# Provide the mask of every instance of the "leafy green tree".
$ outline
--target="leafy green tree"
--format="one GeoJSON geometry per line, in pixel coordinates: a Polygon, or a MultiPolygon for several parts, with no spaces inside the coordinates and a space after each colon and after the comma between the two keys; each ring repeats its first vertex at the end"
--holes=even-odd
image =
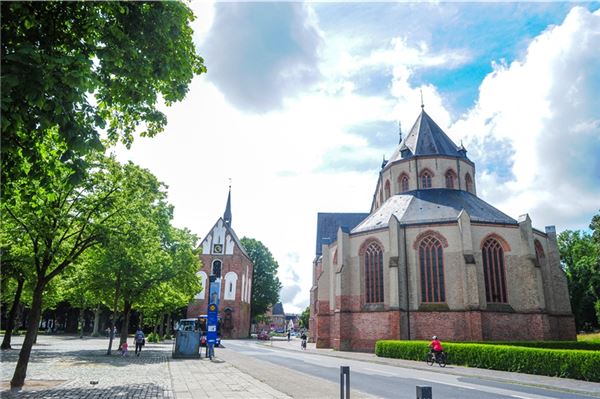
{"type": "Polygon", "coordinates": [[[279,265],[272,255],[268,248],[261,242],[255,239],[245,237],[241,239],[241,243],[249,256],[254,265],[252,281],[251,306],[251,319],[255,320],[256,317],[265,313],[267,309],[279,301],[279,293],[282,287],[281,283],[277,275],[279,265]]]}
{"type": "MultiPolygon", "coordinates": [[[[164,336],[163,325],[164,314],[168,316],[167,326],[170,326],[170,317],[172,313],[188,305],[195,294],[201,291],[201,285],[196,273],[201,266],[196,248],[197,237],[188,230],[171,227],[169,236],[164,243],[165,249],[169,255],[173,278],[158,285],[149,290],[136,307],[145,314],[160,320],[160,335],[164,336]]],[[[166,334],[171,334],[169,329],[166,334]]]]}
{"type": "Polygon", "coordinates": [[[4,329],[6,329],[0,349],[11,349],[11,340],[13,331],[15,327],[17,315],[22,303],[22,296],[26,283],[31,276],[28,272],[27,265],[31,263],[31,249],[28,245],[27,237],[20,234],[20,230],[13,219],[9,218],[3,218],[0,230],[0,255],[2,262],[2,272],[0,275],[0,294],[2,303],[10,307],[4,329]]]}
{"type": "Polygon", "coordinates": [[[32,345],[37,333],[37,326],[43,306],[42,301],[44,292],[50,282],[70,265],[87,249],[100,242],[105,230],[105,224],[114,212],[110,198],[118,190],[118,184],[112,179],[106,168],[106,163],[98,162],[92,171],[84,175],[77,187],[71,184],[72,170],[61,160],[67,146],[61,142],[56,129],[50,129],[37,145],[44,164],[35,177],[24,177],[7,182],[12,195],[3,200],[2,205],[3,213],[13,220],[18,229],[17,234],[28,239],[31,250],[29,269],[33,274],[32,282],[33,286],[31,310],[29,314],[27,331],[11,383],[13,387],[23,386],[32,345]]]}
{"type": "Polygon", "coordinates": [[[56,128],[67,147],[61,159],[80,174],[85,168],[85,153],[101,150],[100,130],[107,133],[109,144],[120,140],[129,147],[137,130],[144,136],[153,136],[164,129],[167,117],[156,108],[161,101],[168,105],[183,99],[194,75],[206,72],[203,60],[195,51],[190,24],[194,17],[190,9],[181,1],[149,2],[90,2],[28,1],[28,2],[1,2],[1,60],[2,80],[1,103],[2,116],[1,125],[2,190],[5,183],[21,176],[38,173],[44,164],[43,155],[38,152],[37,143],[45,136],[48,129],[56,128]]]}
{"type": "Polygon", "coordinates": [[[567,230],[559,234],[558,241],[561,259],[567,278],[572,308],[575,316],[577,328],[581,329],[586,325],[597,325],[598,321],[594,304],[600,300],[600,247],[594,240],[592,235],[584,232],[567,230]]]}
{"type": "Polygon", "coordinates": [[[310,307],[308,305],[301,314],[300,317],[300,321],[303,328],[309,328],[310,311],[310,307]]]}

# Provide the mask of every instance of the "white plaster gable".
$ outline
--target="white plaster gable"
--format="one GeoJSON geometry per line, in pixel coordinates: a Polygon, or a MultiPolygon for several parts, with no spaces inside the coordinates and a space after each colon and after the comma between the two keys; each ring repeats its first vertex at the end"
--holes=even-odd
{"type": "Polygon", "coordinates": [[[235,244],[230,234],[227,234],[225,240],[225,254],[228,255],[233,255],[234,248],[235,244]]]}
{"type": "Polygon", "coordinates": [[[212,235],[210,234],[208,234],[202,243],[202,250],[204,254],[210,254],[211,247],[212,243],[212,235]]]}

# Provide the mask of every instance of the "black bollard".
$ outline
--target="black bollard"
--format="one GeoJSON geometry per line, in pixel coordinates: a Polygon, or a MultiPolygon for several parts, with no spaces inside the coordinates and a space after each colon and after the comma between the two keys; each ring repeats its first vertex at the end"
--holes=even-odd
{"type": "Polygon", "coordinates": [[[340,366],[340,399],[349,399],[350,397],[350,367],[348,366],[340,366]],[[344,382],[344,375],[345,377],[345,385],[344,382]],[[344,396],[344,392],[345,390],[345,394],[344,396]]]}
{"type": "Polygon", "coordinates": [[[416,399],[432,399],[432,387],[428,386],[416,386],[416,399]]]}

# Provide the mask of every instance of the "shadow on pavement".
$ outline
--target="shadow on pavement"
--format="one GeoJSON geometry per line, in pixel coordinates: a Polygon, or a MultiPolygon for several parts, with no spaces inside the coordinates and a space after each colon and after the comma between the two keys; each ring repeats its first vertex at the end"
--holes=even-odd
{"type": "Polygon", "coordinates": [[[167,398],[172,398],[171,393],[162,387],[153,383],[146,384],[132,384],[107,387],[102,387],[99,385],[90,385],[90,387],[68,387],[38,390],[6,391],[0,393],[0,397],[10,399],[45,398],[80,399],[81,398],[91,399],[124,397],[131,398],[154,398],[158,399],[167,398]]]}

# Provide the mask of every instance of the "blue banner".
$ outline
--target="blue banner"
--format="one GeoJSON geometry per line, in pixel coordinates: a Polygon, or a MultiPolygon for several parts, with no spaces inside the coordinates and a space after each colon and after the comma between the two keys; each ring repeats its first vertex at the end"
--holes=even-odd
{"type": "Polygon", "coordinates": [[[212,302],[208,307],[207,318],[207,336],[206,336],[208,344],[216,344],[217,339],[218,319],[218,306],[212,302]]]}
{"type": "Polygon", "coordinates": [[[221,278],[219,278],[215,280],[216,281],[210,283],[209,299],[209,303],[218,305],[219,303],[220,292],[221,278]]]}

